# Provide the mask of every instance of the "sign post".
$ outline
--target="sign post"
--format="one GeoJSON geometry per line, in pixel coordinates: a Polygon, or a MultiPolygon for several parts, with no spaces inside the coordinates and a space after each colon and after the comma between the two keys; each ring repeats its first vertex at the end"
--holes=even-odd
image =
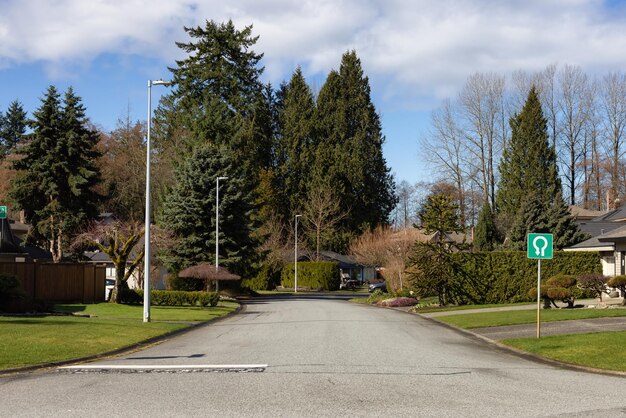
{"type": "Polygon", "coordinates": [[[540,320],[541,282],[541,259],[553,259],[553,235],[549,234],[529,233],[527,239],[527,258],[532,259],[537,259],[538,264],[537,297],[537,338],[540,338],[540,320]]]}
{"type": "Polygon", "coordinates": [[[5,206],[0,206],[0,219],[6,219],[7,217],[7,207],[5,206]]]}

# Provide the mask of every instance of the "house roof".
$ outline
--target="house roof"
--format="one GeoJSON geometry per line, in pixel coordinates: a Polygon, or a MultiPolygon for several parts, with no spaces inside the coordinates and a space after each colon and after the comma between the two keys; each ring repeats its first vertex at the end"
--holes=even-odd
{"type": "Polygon", "coordinates": [[[338,262],[340,268],[347,268],[364,267],[365,265],[358,263],[355,257],[347,255],[340,254],[332,251],[320,251],[320,257],[325,260],[338,262]]]}
{"type": "Polygon", "coordinates": [[[615,243],[617,242],[626,240],[626,225],[618,223],[617,227],[605,233],[582,242],[568,248],[567,250],[574,251],[588,250],[605,251],[613,251],[615,247],[615,243]]]}
{"type": "Polygon", "coordinates": [[[579,207],[580,206],[571,205],[569,208],[571,214],[575,219],[580,220],[591,220],[607,213],[604,211],[591,210],[579,207]]]}
{"type": "Polygon", "coordinates": [[[626,240],[626,225],[622,224],[620,227],[613,230],[597,237],[599,242],[613,242],[626,240]]]}

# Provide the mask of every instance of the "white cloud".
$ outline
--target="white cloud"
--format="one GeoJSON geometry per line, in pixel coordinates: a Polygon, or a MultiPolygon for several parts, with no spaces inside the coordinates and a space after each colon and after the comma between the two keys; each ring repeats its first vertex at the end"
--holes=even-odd
{"type": "Polygon", "coordinates": [[[492,71],[508,74],[515,69],[538,70],[553,62],[576,64],[586,68],[604,71],[625,68],[626,28],[622,9],[607,10],[601,0],[533,0],[524,2],[488,0],[465,1],[441,0],[404,1],[400,0],[314,0],[226,1],[154,0],[150,1],[74,0],[5,0],[0,20],[0,66],[13,66],[24,63],[41,61],[58,73],[65,67],[89,62],[104,53],[158,57],[168,66],[180,55],[173,42],[186,39],[181,27],[200,25],[207,19],[222,21],[232,18],[238,28],[253,23],[255,34],[261,35],[256,50],[265,53],[266,77],[275,83],[286,79],[297,65],[301,65],[307,74],[320,74],[337,67],[342,53],[349,49],[356,49],[373,84],[386,100],[399,102],[405,105],[422,97],[442,97],[455,91],[468,75],[476,71],[492,71]]]}

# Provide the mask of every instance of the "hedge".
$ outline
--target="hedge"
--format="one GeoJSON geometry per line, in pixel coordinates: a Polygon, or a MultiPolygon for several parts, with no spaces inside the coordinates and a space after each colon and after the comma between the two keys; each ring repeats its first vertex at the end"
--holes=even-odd
{"type": "MultiPolygon", "coordinates": [[[[298,262],[298,287],[307,288],[311,290],[338,290],[340,283],[340,271],[338,263],[334,262],[298,262]]],[[[281,276],[281,286],[288,288],[294,288],[294,263],[290,263],[283,268],[281,276]]]]}
{"type": "MultiPolygon", "coordinates": [[[[522,302],[531,300],[528,293],[529,289],[536,287],[537,279],[537,261],[527,258],[526,252],[508,251],[498,251],[496,252],[460,252],[452,255],[451,298],[458,303],[468,303],[481,304],[522,302]]],[[[595,252],[567,252],[559,251],[554,253],[554,259],[541,261],[541,272],[542,282],[557,274],[578,275],[585,273],[601,273],[602,269],[599,254],[595,252]]]]}
{"type": "MultiPolygon", "coordinates": [[[[215,307],[219,301],[219,294],[215,292],[195,291],[182,291],[160,290],[151,290],[150,294],[151,304],[157,306],[177,306],[188,305],[195,306],[199,305],[204,307],[209,306],[215,307]]],[[[127,289],[125,293],[122,303],[138,303],[143,302],[143,290],[127,289]],[[129,295],[134,293],[134,297],[129,295]]]]}
{"type": "Polygon", "coordinates": [[[280,283],[281,275],[281,269],[277,267],[273,267],[268,264],[263,264],[255,277],[243,280],[240,286],[253,290],[272,290],[276,288],[276,285],[280,283]]]}

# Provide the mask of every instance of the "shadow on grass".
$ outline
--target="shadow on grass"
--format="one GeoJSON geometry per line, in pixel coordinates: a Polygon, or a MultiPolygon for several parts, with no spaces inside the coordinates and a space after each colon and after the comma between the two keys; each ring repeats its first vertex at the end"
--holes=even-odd
{"type": "Polygon", "coordinates": [[[54,310],[61,312],[67,312],[72,313],[85,311],[86,307],[85,305],[68,305],[58,304],[54,306],[54,310]]]}

